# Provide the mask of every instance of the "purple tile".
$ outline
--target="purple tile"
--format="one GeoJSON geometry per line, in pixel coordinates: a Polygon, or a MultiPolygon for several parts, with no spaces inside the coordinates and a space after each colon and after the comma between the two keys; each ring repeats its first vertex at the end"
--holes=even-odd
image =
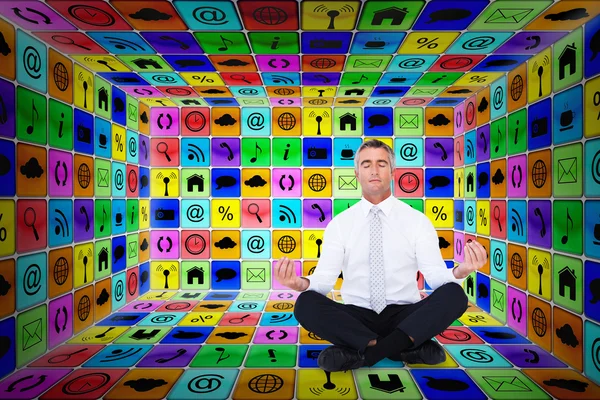
{"type": "Polygon", "coordinates": [[[69,369],[39,369],[25,368],[18,371],[0,383],[0,392],[5,399],[5,395],[13,399],[31,399],[36,398],[58,382],[73,370],[69,369]],[[26,388],[31,387],[31,389],[26,388]]]}
{"type": "Polygon", "coordinates": [[[11,138],[16,137],[15,106],[15,88],[13,84],[0,78],[0,136],[11,138]]]}
{"type": "Polygon", "coordinates": [[[158,90],[152,87],[148,86],[129,86],[121,88],[127,93],[134,97],[164,97],[164,94],[158,90]]]}
{"type": "Polygon", "coordinates": [[[563,368],[568,366],[554,357],[549,353],[538,346],[532,345],[495,345],[492,347],[513,364],[521,368],[563,368]]]}
{"type": "Polygon", "coordinates": [[[257,55],[256,58],[258,66],[260,71],[277,72],[291,72],[300,71],[300,57],[297,55],[257,55]]]}
{"type": "Polygon", "coordinates": [[[139,164],[144,166],[148,166],[150,165],[149,138],[146,136],[141,134],[138,136],[139,146],[139,164]]]}
{"type": "Polygon", "coordinates": [[[295,301],[298,297],[300,293],[299,292],[291,291],[282,291],[278,292],[272,292],[270,295],[269,300],[286,300],[295,301]]]}
{"type": "Polygon", "coordinates": [[[314,199],[309,200],[305,199],[303,202],[303,219],[305,228],[325,228],[331,219],[332,215],[332,201],[329,199],[314,199]]]}
{"type": "Polygon", "coordinates": [[[60,196],[61,197],[71,197],[73,194],[73,157],[72,153],[50,149],[48,157],[48,168],[50,173],[48,175],[48,191],[50,197],[60,196]]]}
{"type": "Polygon", "coordinates": [[[569,32],[558,32],[546,31],[542,32],[528,31],[516,34],[498,49],[494,52],[497,54],[529,54],[533,55],[537,54],[560,39],[565,36],[569,32]]]}
{"type": "Polygon", "coordinates": [[[310,72],[306,72],[302,74],[302,84],[305,86],[316,86],[320,85],[337,86],[339,83],[341,77],[341,73],[322,73],[310,72]]]}
{"type": "Polygon", "coordinates": [[[73,217],[74,225],[74,242],[79,242],[91,240],[94,238],[94,203],[92,199],[76,199],[74,202],[74,213],[73,217]]]}
{"type": "Polygon", "coordinates": [[[183,367],[188,365],[201,347],[200,345],[158,345],[153,348],[151,352],[144,357],[137,365],[137,367],[153,367],[160,368],[183,367]]]}
{"type": "Polygon", "coordinates": [[[149,312],[153,311],[160,307],[165,301],[157,301],[153,300],[151,301],[136,301],[129,304],[120,310],[126,312],[141,312],[139,311],[149,312]]]}
{"type": "Polygon", "coordinates": [[[227,167],[240,166],[240,139],[236,138],[214,138],[211,142],[211,166],[225,166],[227,167]]]}
{"type": "Polygon", "coordinates": [[[272,197],[293,197],[297,198],[301,197],[302,191],[302,170],[299,168],[274,168],[272,175],[272,197]]]}
{"type": "Polygon", "coordinates": [[[301,106],[302,104],[302,99],[300,98],[270,98],[270,102],[272,106],[301,106]]]}
{"type": "Polygon", "coordinates": [[[77,29],[44,3],[37,1],[31,1],[19,0],[18,2],[4,1],[0,1],[0,13],[6,18],[23,28],[34,31],[41,30],[73,30],[77,29]]]}
{"type": "MultiPolygon", "coordinates": [[[[171,230],[158,230],[151,232],[151,258],[162,259],[177,259],[179,256],[179,232],[171,230]]],[[[166,260],[163,264],[165,271],[173,264],[166,260]]]]}
{"type": "Polygon", "coordinates": [[[170,107],[153,107],[151,110],[151,135],[170,136],[175,136],[179,135],[179,112],[178,108],[170,107]]]}
{"type": "Polygon", "coordinates": [[[547,200],[530,200],[528,203],[528,240],[529,244],[549,249],[552,247],[552,224],[551,220],[552,216],[551,207],[551,201],[547,200]]]}
{"type": "Polygon", "coordinates": [[[490,124],[485,124],[487,125],[482,126],[477,129],[477,135],[476,139],[477,147],[476,155],[477,157],[477,161],[484,161],[490,159],[490,124]]]}
{"type": "Polygon", "coordinates": [[[158,53],[167,54],[181,54],[183,50],[187,54],[194,54],[203,53],[203,52],[198,43],[190,32],[179,32],[169,31],[167,32],[141,32],[142,37],[151,44],[158,53]]]}
{"type": "Polygon", "coordinates": [[[441,166],[452,167],[454,161],[452,156],[453,152],[454,138],[426,138],[425,145],[425,166],[441,166]]]}

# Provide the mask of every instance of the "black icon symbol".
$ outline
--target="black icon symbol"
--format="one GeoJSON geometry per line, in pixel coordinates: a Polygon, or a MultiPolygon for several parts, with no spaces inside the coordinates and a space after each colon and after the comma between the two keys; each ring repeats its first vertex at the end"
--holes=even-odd
{"type": "Polygon", "coordinates": [[[312,49],[341,49],[343,46],[343,41],[341,40],[334,40],[330,39],[328,40],[321,38],[319,39],[314,39],[309,41],[309,47],[312,49]]]}
{"type": "Polygon", "coordinates": [[[168,153],[168,149],[169,147],[167,143],[162,141],[157,144],[157,151],[165,156],[168,162],[170,162],[172,161],[168,153]]]}
{"type": "Polygon", "coordinates": [[[55,318],[54,324],[55,330],[57,334],[60,334],[61,330],[63,333],[66,329],[69,321],[69,316],[67,310],[68,309],[64,306],[61,308],[57,308],[55,318]],[[59,319],[61,312],[61,310],[64,316],[64,323],[62,327],[59,324],[59,319]]]}
{"type": "Polygon", "coordinates": [[[114,24],[115,20],[113,16],[109,13],[99,8],[87,5],[78,4],[68,7],[68,12],[72,17],[86,24],[96,26],[110,26],[114,24]]]}
{"type": "Polygon", "coordinates": [[[334,22],[336,17],[337,17],[342,13],[351,13],[355,11],[351,5],[347,4],[338,9],[330,9],[322,4],[316,7],[315,7],[313,11],[319,13],[325,13],[330,19],[327,29],[335,29],[334,22]]]}
{"type": "Polygon", "coordinates": [[[32,108],[31,121],[31,125],[27,126],[26,130],[27,134],[32,135],[35,130],[35,123],[39,118],[39,114],[34,102],[33,98],[32,100],[32,108]]]}
{"type": "Polygon", "coordinates": [[[575,274],[575,270],[571,269],[567,266],[558,272],[559,278],[559,295],[565,298],[565,288],[568,288],[569,292],[569,296],[570,300],[575,301],[576,299],[576,284],[577,278],[575,274]]]}
{"type": "Polygon", "coordinates": [[[220,34],[220,38],[223,44],[223,47],[220,47],[216,50],[223,52],[228,50],[228,44],[225,42],[227,42],[232,45],[235,43],[232,40],[225,38],[221,35],[220,34]]]}
{"type": "Polygon", "coordinates": [[[315,117],[315,121],[317,122],[317,135],[321,135],[321,123],[323,120],[323,118],[329,118],[330,114],[326,111],[323,111],[319,116],[315,111],[311,111],[308,116],[312,118],[315,117]]]}
{"type": "Polygon", "coordinates": [[[317,58],[310,61],[310,65],[314,68],[321,69],[327,69],[332,68],[337,65],[337,61],[333,59],[329,58],[319,57],[321,58],[317,58]]]}
{"type": "Polygon", "coordinates": [[[165,126],[163,126],[162,121],[162,120],[165,116],[162,112],[157,119],[157,124],[158,126],[161,130],[166,129],[170,129],[173,123],[173,119],[171,115],[172,114],[166,114],[166,119],[168,120],[168,124],[165,126]]]}
{"type": "Polygon", "coordinates": [[[572,43],[565,46],[558,58],[559,60],[559,80],[563,80],[566,76],[567,68],[570,76],[576,73],[576,50],[575,43],[572,43]]]}
{"type": "Polygon", "coordinates": [[[431,125],[438,126],[447,125],[451,122],[450,121],[445,115],[440,113],[441,114],[437,114],[434,118],[429,119],[428,122],[431,125]]]}
{"type": "Polygon", "coordinates": [[[548,117],[545,116],[541,118],[536,118],[532,121],[531,128],[532,133],[531,134],[532,138],[536,138],[537,137],[542,136],[548,133],[548,117]]]}
{"type": "Polygon", "coordinates": [[[546,67],[550,65],[550,58],[546,55],[543,59],[539,65],[537,61],[533,63],[532,73],[537,73],[539,81],[539,91],[538,96],[541,97],[543,93],[543,85],[542,76],[544,72],[544,67],[546,67]]]}
{"type": "Polygon", "coordinates": [[[254,203],[250,203],[248,207],[248,212],[253,215],[255,215],[259,223],[262,223],[263,221],[261,217],[259,215],[259,209],[260,211],[258,204],[254,203]]]}
{"type": "Polygon", "coordinates": [[[166,252],[168,252],[167,253],[171,251],[173,247],[173,242],[171,238],[172,237],[167,236],[166,239],[164,236],[160,236],[160,237],[157,243],[157,247],[158,249],[161,253],[166,252]],[[162,247],[162,243],[165,239],[166,240],[168,244],[168,247],[166,249],[162,247]]]}
{"type": "MultiPolygon", "coordinates": [[[[435,142],[433,146],[436,148],[440,149],[441,153],[442,151],[441,160],[444,161],[448,158],[447,153],[445,149],[442,144],[438,141],[439,142],[435,142]]],[[[416,152],[416,148],[415,146],[415,150],[416,152]]]]}
{"type": "Polygon", "coordinates": [[[327,159],[328,155],[328,152],[326,148],[316,148],[313,146],[308,149],[307,156],[308,159],[315,159],[315,160],[319,159],[324,160],[322,159],[327,159]]]}
{"type": "MultiPolygon", "coordinates": [[[[462,44],[462,48],[468,51],[473,51],[473,50],[477,51],[486,49],[492,45],[497,40],[492,36],[479,36],[471,39],[462,44]]],[[[442,19],[446,20],[449,18],[445,15],[442,19]]],[[[449,10],[440,10],[445,12],[449,10]]],[[[465,11],[467,10],[462,10],[465,11]]]]}
{"type": "Polygon", "coordinates": [[[403,22],[408,12],[407,8],[399,8],[394,6],[379,10],[375,11],[370,25],[382,25],[385,20],[391,20],[388,25],[394,26],[401,25],[403,22]]]}
{"type": "MultiPolygon", "coordinates": [[[[49,16],[38,10],[32,8],[26,7],[25,9],[29,12],[35,14],[43,19],[43,23],[47,25],[51,24],[51,20],[49,16]]],[[[12,8],[12,9],[15,15],[20,18],[33,24],[37,25],[41,22],[35,19],[28,18],[24,16],[20,8],[16,7],[12,8]]]]}
{"type": "Polygon", "coordinates": [[[502,228],[500,220],[500,216],[501,212],[500,208],[497,206],[495,206],[494,209],[493,216],[494,214],[494,219],[497,220],[498,224],[499,231],[502,232],[502,228]]]}
{"type": "Polygon", "coordinates": [[[562,21],[577,20],[585,18],[589,16],[585,8],[576,8],[572,9],[553,14],[549,14],[544,17],[544,19],[555,21],[562,21]]]}
{"type": "Polygon", "coordinates": [[[287,219],[287,222],[291,224],[293,219],[294,224],[297,222],[295,213],[293,211],[290,207],[284,205],[280,205],[280,207],[279,214],[280,212],[279,220],[284,223],[287,219]]]}
{"type": "Polygon", "coordinates": [[[199,22],[209,25],[217,26],[226,24],[229,20],[226,20],[227,16],[224,12],[217,8],[205,6],[206,7],[198,7],[192,12],[192,16],[199,22]]]}
{"type": "Polygon", "coordinates": [[[215,243],[215,247],[219,248],[220,249],[228,249],[233,248],[238,245],[237,244],[233,239],[228,236],[225,236],[224,238],[216,242],[215,243]]]}
{"type": "Polygon", "coordinates": [[[188,130],[193,131],[191,132],[196,132],[200,131],[205,128],[206,124],[206,118],[202,112],[196,111],[191,111],[186,117],[184,122],[188,130]]]}
{"type": "Polygon", "coordinates": [[[494,92],[493,101],[493,105],[495,110],[500,110],[502,107],[504,103],[504,90],[502,86],[497,86],[494,92]]]}
{"type": "MultiPolygon", "coordinates": [[[[176,273],[178,268],[174,265],[172,263],[169,267],[165,268],[160,264],[159,264],[156,269],[157,272],[161,272],[165,276],[165,280],[164,289],[168,289],[169,287],[168,282],[168,278],[171,273],[172,272],[176,273]]],[[[172,247],[172,243],[173,242],[169,241],[170,246],[171,248],[172,247]]],[[[162,251],[159,246],[159,249],[162,253],[162,251]]],[[[168,240],[171,237],[167,237],[168,240]]],[[[166,251],[170,251],[170,248],[166,251]]],[[[159,242],[160,244],[160,239],[159,242]]]]}
{"type": "Polygon", "coordinates": [[[32,228],[36,241],[39,241],[39,236],[37,231],[35,227],[36,217],[37,219],[37,214],[35,209],[31,207],[29,207],[25,210],[24,215],[24,221],[25,225],[31,228],[32,228]]]}
{"type": "Polygon", "coordinates": [[[169,196],[168,192],[168,188],[169,182],[173,179],[177,179],[177,175],[173,172],[168,176],[164,176],[161,171],[161,173],[157,174],[157,179],[162,179],[163,183],[165,183],[165,189],[164,196],[167,197],[169,196]]]}
{"type": "Polygon", "coordinates": [[[134,13],[128,15],[134,19],[138,19],[146,21],[154,21],[169,20],[173,16],[159,11],[159,10],[148,8],[143,8],[134,13]]]}
{"type": "Polygon", "coordinates": [[[113,45],[116,49],[121,50],[130,50],[135,52],[139,51],[143,51],[146,49],[141,45],[132,41],[117,37],[109,36],[104,36],[104,38],[109,44],[113,45]]]}
{"type": "Polygon", "coordinates": [[[90,228],[90,221],[87,210],[85,207],[86,206],[81,206],[80,209],[80,213],[84,215],[85,217],[86,222],[85,225],[85,231],[88,232],[90,228]]]}
{"type": "Polygon", "coordinates": [[[247,119],[247,126],[252,130],[260,130],[264,128],[265,126],[265,118],[263,114],[256,112],[251,114],[250,114],[247,119]]]}
{"type": "Polygon", "coordinates": [[[215,123],[221,126],[228,126],[233,125],[238,121],[229,114],[227,113],[214,120],[215,123]]]}
{"type": "Polygon", "coordinates": [[[533,44],[529,45],[525,47],[525,50],[532,50],[536,48],[540,45],[541,41],[541,37],[537,35],[527,36],[526,40],[533,41],[533,44]]]}
{"type": "Polygon", "coordinates": [[[77,43],[75,43],[74,39],[70,37],[62,35],[53,35],[52,38],[55,42],[62,44],[71,45],[82,49],[87,51],[91,51],[92,49],[90,48],[77,43]]]}
{"type": "Polygon", "coordinates": [[[35,178],[39,178],[43,175],[44,171],[36,157],[31,157],[28,162],[20,167],[20,173],[25,176],[29,179],[35,178]]]}
{"type": "Polygon", "coordinates": [[[0,54],[3,54],[1,55],[6,56],[11,53],[11,49],[2,32],[0,32],[0,54]]]}
{"type": "Polygon", "coordinates": [[[55,220],[57,224],[55,227],[55,233],[57,236],[68,237],[69,235],[69,225],[66,217],[64,213],[59,209],[57,209],[53,210],[63,218],[55,217],[55,220]]]}
{"type": "Polygon", "coordinates": [[[28,296],[32,296],[38,293],[41,288],[42,273],[41,269],[39,265],[34,263],[29,265],[26,270],[24,274],[23,283],[23,287],[24,291],[28,296]]]}
{"type": "Polygon", "coordinates": [[[311,205],[312,210],[313,209],[317,209],[320,214],[319,219],[318,217],[319,222],[324,222],[326,218],[325,214],[319,204],[315,203],[311,205]]]}
{"type": "Polygon", "coordinates": [[[542,227],[541,226],[540,232],[540,236],[543,238],[545,236],[546,232],[545,222],[541,211],[539,207],[536,207],[534,211],[534,215],[538,216],[540,218],[542,227]]]}
{"type": "Polygon", "coordinates": [[[166,221],[175,219],[175,214],[174,210],[170,210],[170,209],[165,210],[162,208],[158,208],[155,212],[155,219],[158,220],[162,220],[166,221]]]}
{"type": "MultiPolygon", "coordinates": [[[[283,183],[283,182],[286,177],[286,175],[282,174],[279,180],[279,186],[282,191],[285,191],[286,188],[285,187],[283,183]]],[[[290,186],[287,188],[289,192],[290,191],[293,189],[295,183],[294,179],[292,175],[288,175],[287,178],[288,178],[290,182],[290,186]]]]}
{"type": "Polygon", "coordinates": [[[232,161],[234,158],[234,154],[231,148],[228,143],[224,142],[221,142],[219,146],[222,148],[226,149],[228,153],[227,158],[228,161],[232,161]]]}

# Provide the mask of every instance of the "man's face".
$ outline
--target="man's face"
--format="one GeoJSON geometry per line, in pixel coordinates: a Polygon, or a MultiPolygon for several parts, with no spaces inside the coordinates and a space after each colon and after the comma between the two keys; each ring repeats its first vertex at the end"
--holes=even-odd
{"type": "Polygon", "coordinates": [[[380,195],[390,191],[390,183],[392,179],[389,156],[386,150],[382,148],[364,148],[357,156],[359,159],[358,169],[356,176],[361,186],[363,193],[369,195],[380,195]]]}

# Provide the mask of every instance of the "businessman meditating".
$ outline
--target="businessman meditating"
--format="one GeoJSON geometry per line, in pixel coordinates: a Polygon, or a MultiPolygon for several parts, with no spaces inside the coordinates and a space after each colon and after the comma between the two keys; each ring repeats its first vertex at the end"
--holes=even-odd
{"type": "Polygon", "coordinates": [[[289,288],[301,292],[295,303],[295,317],[304,328],[333,344],[321,352],[318,359],[319,366],[326,371],[342,371],[373,365],[384,358],[409,363],[438,364],[446,359],[445,351],[431,338],[442,332],[466,310],[468,301],[460,284],[468,275],[485,265],[487,257],[484,247],[475,241],[466,244],[464,250],[465,258],[463,263],[451,270],[447,268],[440,253],[437,234],[429,218],[392,196],[390,185],[395,169],[395,155],[388,145],[378,140],[369,140],[362,144],[355,157],[355,174],[362,188],[362,200],[332,219],[325,230],[321,256],[313,274],[305,277],[296,276],[293,260],[283,257],[276,264],[274,277],[277,281],[289,288]],[[416,279],[418,269],[434,291],[421,301],[416,279]],[[332,290],[341,270],[343,274],[341,293],[344,305],[325,296],[332,290]]]}

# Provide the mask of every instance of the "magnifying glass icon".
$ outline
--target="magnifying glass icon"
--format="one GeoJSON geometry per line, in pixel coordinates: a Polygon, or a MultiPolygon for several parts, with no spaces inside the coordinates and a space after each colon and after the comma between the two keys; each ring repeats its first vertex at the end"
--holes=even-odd
{"type": "Polygon", "coordinates": [[[252,82],[248,80],[247,80],[245,76],[240,74],[232,74],[230,77],[231,79],[236,80],[242,81],[248,84],[251,84],[252,82]]]}
{"type": "Polygon", "coordinates": [[[157,146],[157,151],[160,153],[164,154],[168,162],[171,162],[171,158],[170,157],[167,153],[168,149],[168,144],[165,142],[159,142],[157,146]]]}
{"type": "Polygon", "coordinates": [[[82,45],[75,43],[73,39],[69,37],[61,35],[53,35],[52,38],[55,41],[62,44],[72,45],[83,49],[89,51],[93,50],[92,49],[82,45]]]}
{"type": "Polygon", "coordinates": [[[51,357],[47,362],[50,364],[56,364],[64,362],[68,360],[73,356],[79,353],[81,353],[88,350],[88,348],[83,348],[71,353],[62,354],[51,357]]]}
{"type": "Polygon", "coordinates": [[[248,212],[253,215],[255,215],[259,223],[261,223],[263,222],[259,215],[258,216],[259,208],[258,204],[254,203],[251,203],[248,207],[248,212]]]}

